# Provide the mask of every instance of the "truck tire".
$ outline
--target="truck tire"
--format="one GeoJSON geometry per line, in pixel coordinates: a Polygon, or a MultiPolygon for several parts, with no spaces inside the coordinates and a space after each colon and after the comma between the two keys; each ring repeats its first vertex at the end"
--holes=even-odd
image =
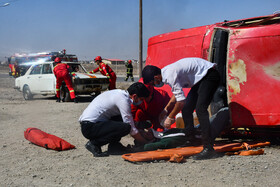
{"type": "Polygon", "coordinates": [[[25,100],[32,100],[33,98],[33,96],[30,90],[28,85],[25,85],[23,89],[23,96],[25,100]]]}

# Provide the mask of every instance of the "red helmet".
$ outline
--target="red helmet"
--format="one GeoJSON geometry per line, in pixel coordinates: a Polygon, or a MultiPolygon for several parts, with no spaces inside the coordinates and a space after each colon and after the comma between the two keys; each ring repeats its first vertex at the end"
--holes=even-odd
{"type": "Polygon", "coordinates": [[[133,62],[130,60],[128,60],[128,63],[131,64],[133,62]]]}
{"type": "Polygon", "coordinates": [[[54,61],[54,62],[59,63],[61,62],[61,58],[57,57],[56,57],[54,61]]]}
{"type": "Polygon", "coordinates": [[[102,61],[102,60],[101,56],[97,56],[94,60],[95,62],[98,61],[102,61]]]}

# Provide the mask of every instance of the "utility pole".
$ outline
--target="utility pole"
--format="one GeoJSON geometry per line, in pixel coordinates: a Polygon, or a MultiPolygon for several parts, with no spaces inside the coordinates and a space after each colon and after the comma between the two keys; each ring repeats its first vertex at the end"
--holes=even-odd
{"type": "Polygon", "coordinates": [[[142,77],[142,68],[143,70],[142,63],[142,0],[139,0],[139,62],[138,60],[139,66],[139,78],[142,77]]]}

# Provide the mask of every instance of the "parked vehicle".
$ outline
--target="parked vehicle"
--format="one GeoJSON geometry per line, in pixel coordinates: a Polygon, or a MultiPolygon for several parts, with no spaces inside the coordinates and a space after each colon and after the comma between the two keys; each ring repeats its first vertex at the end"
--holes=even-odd
{"type": "Polygon", "coordinates": [[[46,62],[51,62],[56,57],[60,57],[63,61],[72,62],[78,62],[78,59],[76,55],[70,54],[66,54],[66,50],[64,48],[64,50],[57,52],[45,52],[22,54],[17,53],[8,58],[9,68],[9,75],[14,77],[18,77],[24,75],[31,65],[35,63],[46,62]]]}
{"type": "MultiPolygon", "coordinates": [[[[244,19],[233,21],[226,21],[219,23],[162,34],[150,38],[148,44],[148,52],[146,61],[146,65],[155,65],[161,68],[180,59],[187,57],[199,57],[217,64],[218,70],[222,78],[218,89],[214,97],[211,107],[212,114],[216,113],[222,107],[229,106],[231,117],[231,125],[232,129],[243,129],[243,133],[247,134],[251,133],[256,134],[269,134],[269,136],[279,136],[280,130],[280,56],[279,48],[280,44],[280,14],[275,14],[271,15],[244,19]]],[[[165,85],[164,89],[171,93],[169,87],[165,85]]],[[[189,89],[185,89],[186,95],[189,89]]]]}
{"type": "MultiPolygon", "coordinates": [[[[29,100],[33,98],[33,95],[39,94],[44,95],[56,95],[56,79],[53,73],[54,62],[52,61],[50,62],[44,62],[33,64],[27,71],[24,75],[19,77],[15,79],[15,88],[22,92],[23,92],[23,96],[25,100],[29,100]]],[[[75,74],[72,78],[73,87],[76,95],[85,95],[98,94],[102,91],[108,89],[109,83],[109,79],[105,76],[93,74],[88,74],[86,69],[80,63],[76,62],[61,62],[63,63],[67,63],[75,74]]],[[[67,87],[63,84],[61,91],[62,97],[65,97],[65,101],[70,101],[70,96],[67,87]]]]}

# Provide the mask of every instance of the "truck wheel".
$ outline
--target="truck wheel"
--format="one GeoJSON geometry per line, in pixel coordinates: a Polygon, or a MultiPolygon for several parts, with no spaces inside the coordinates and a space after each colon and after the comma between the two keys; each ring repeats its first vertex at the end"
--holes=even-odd
{"type": "Polygon", "coordinates": [[[28,85],[25,85],[23,89],[23,96],[25,100],[29,100],[33,99],[33,96],[30,90],[28,85]]]}
{"type": "Polygon", "coordinates": [[[60,90],[61,90],[60,94],[60,98],[65,100],[63,101],[65,102],[70,102],[71,100],[69,91],[66,85],[62,85],[60,90]]]}

